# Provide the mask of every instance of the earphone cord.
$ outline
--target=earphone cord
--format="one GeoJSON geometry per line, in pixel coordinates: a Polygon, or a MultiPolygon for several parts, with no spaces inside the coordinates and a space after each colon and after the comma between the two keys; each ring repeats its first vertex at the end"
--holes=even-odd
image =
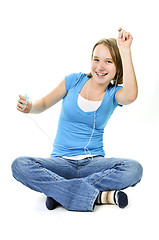
{"type": "MultiPolygon", "coordinates": [[[[91,153],[89,149],[87,147],[89,144],[91,140],[94,133],[96,120],[96,113],[98,109],[94,112],[94,118],[93,129],[91,135],[87,144],[85,144],[87,145],[82,147],[68,148],[62,145],[58,144],[53,144],[56,145],[57,145],[67,149],[84,149],[86,156],[87,154],[87,150],[90,155],[91,155],[91,153]]],[[[48,135],[37,123],[34,119],[30,117],[25,113],[25,116],[34,122],[37,127],[47,138],[51,144],[52,145],[53,145],[52,141],[50,137],[48,135]]],[[[116,89],[117,84],[117,80],[116,78],[115,87],[114,89],[108,98],[100,105],[102,105],[109,100],[115,91],[116,89]]],[[[92,160],[93,160],[93,156],[91,156],[92,160]]]]}
{"type": "Polygon", "coordinates": [[[36,120],[35,120],[29,116],[27,116],[29,115],[25,113],[25,116],[34,122],[37,127],[47,138],[51,144],[52,145],[53,144],[51,139],[45,131],[37,124],[36,120]]]}
{"type": "MultiPolygon", "coordinates": [[[[59,146],[63,148],[71,150],[74,149],[84,149],[86,156],[87,154],[87,150],[90,155],[91,155],[91,153],[89,149],[87,147],[89,144],[91,140],[94,133],[96,120],[96,115],[98,108],[94,113],[94,118],[93,129],[90,137],[87,144],[84,146],[80,147],[68,148],[62,145],[58,144],[54,144],[54,145],[59,146]]],[[[117,84],[117,80],[116,79],[115,87],[110,95],[100,106],[102,105],[109,100],[112,96],[116,89],[117,84]]],[[[93,156],[91,156],[92,160],[93,160],[93,156]]]]}

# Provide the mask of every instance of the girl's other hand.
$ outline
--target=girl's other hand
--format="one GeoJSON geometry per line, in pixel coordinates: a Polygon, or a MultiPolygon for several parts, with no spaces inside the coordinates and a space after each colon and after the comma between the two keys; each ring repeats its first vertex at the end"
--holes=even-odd
{"type": "Polygon", "coordinates": [[[17,110],[24,113],[29,113],[31,110],[32,106],[32,102],[28,101],[30,102],[27,102],[25,97],[21,95],[19,95],[18,103],[17,106],[17,110]]]}
{"type": "Polygon", "coordinates": [[[120,28],[118,30],[118,35],[117,42],[119,49],[122,48],[130,48],[130,47],[132,43],[133,38],[130,33],[125,31],[124,29],[120,28]]]}

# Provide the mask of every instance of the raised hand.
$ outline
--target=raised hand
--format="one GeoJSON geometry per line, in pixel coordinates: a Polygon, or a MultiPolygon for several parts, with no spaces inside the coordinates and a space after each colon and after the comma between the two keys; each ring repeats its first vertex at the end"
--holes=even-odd
{"type": "Polygon", "coordinates": [[[130,48],[130,47],[132,43],[133,38],[131,34],[130,33],[125,31],[124,29],[120,28],[118,30],[118,35],[117,42],[119,49],[124,48],[130,48]]]}

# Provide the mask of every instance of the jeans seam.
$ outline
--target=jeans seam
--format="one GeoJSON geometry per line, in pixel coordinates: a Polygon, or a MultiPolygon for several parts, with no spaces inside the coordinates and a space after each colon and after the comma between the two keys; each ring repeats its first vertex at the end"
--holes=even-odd
{"type": "Polygon", "coordinates": [[[92,185],[96,184],[98,182],[103,178],[107,176],[115,171],[115,169],[112,170],[108,173],[104,175],[101,176],[92,183],[90,184],[92,185]]]}
{"type": "Polygon", "coordinates": [[[52,174],[38,162],[32,161],[40,168],[41,168],[50,176],[51,176],[54,180],[59,181],[61,180],[59,179],[54,176],[52,176],[52,174]]]}
{"type": "Polygon", "coordinates": [[[91,210],[92,212],[92,205],[94,201],[94,198],[98,190],[95,190],[94,193],[91,198],[88,208],[89,212],[91,210]]]}

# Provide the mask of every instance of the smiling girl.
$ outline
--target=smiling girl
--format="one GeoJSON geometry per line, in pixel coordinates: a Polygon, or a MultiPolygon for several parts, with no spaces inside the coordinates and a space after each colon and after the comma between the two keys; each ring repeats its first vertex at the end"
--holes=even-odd
{"type": "Polygon", "coordinates": [[[142,166],[137,161],[129,159],[113,158],[106,158],[103,146],[103,137],[104,129],[109,119],[117,106],[128,105],[137,99],[138,89],[131,56],[131,44],[133,39],[132,35],[119,27],[117,40],[112,38],[108,39],[102,39],[96,43],[92,51],[91,70],[89,74],[78,73],[67,76],[61,82],[51,93],[41,99],[34,102],[27,102],[24,96],[20,96],[17,106],[18,110],[24,113],[40,113],[51,107],[59,101],[63,99],[56,137],[54,141],[53,148],[50,158],[20,157],[15,160],[12,165],[12,171],[15,178],[26,186],[36,191],[44,193],[47,197],[45,202],[48,209],[54,209],[58,203],[69,210],[80,211],[93,211],[95,206],[101,204],[113,204],[123,208],[127,206],[128,202],[128,197],[122,190],[131,186],[135,186],[142,178],[142,166]]]}

